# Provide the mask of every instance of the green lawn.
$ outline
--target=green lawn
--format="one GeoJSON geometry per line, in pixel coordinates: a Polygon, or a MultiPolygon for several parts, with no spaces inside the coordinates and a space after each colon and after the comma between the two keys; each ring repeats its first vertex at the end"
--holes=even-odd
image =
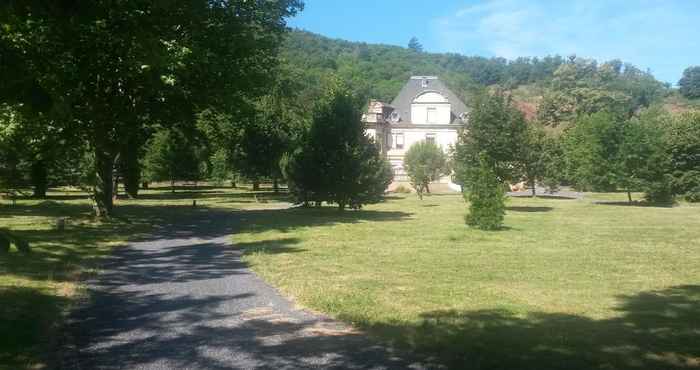
{"type": "Polygon", "coordinates": [[[160,227],[186,218],[190,212],[199,212],[209,208],[228,209],[262,208],[279,197],[263,192],[256,194],[249,191],[219,188],[205,188],[194,191],[180,189],[174,195],[166,188],[143,191],[139,200],[117,200],[117,216],[109,222],[97,222],[92,218],[89,200],[83,192],[66,190],[50,192],[47,200],[20,199],[14,207],[8,200],[0,200],[0,228],[8,228],[31,243],[33,251],[26,256],[12,249],[10,255],[0,255],[0,370],[14,370],[28,368],[39,369],[50,365],[55,355],[60,326],[67,311],[84,292],[79,281],[80,277],[94,272],[100,257],[104,256],[113,248],[124,244],[127,239],[146,233],[154,227],[160,227]],[[66,231],[57,232],[54,227],[57,217],[69,217],[66,231]],[[198,208],[192,208],[192,199],[198,199],[198,208]]]}
{"type": "Polygon", "coordinates": [[[258,212],[233,240],[246,251],[245,260],[267,280],[303,306],[351,322],[381,340],[432,355],[455,368],[551,369],[589,368],[604,369],[633,368],[659,369],[700,367],[700,206],[684,204],[669,208],[597,204],[601,201],[625,201],[625,194],[595,194],[580,200],[542,199],[510,199],[504,230],[496,232],[477,231],[464,226],[465,205],[460,195],[434,195],[420,202],[414,195],[393,196],[384,203],[341,214],[332,208],[258,212]]]}

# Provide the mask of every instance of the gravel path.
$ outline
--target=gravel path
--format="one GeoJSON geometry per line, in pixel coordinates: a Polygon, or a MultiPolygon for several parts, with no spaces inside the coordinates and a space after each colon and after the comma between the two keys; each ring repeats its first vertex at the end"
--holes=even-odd
{"type": "Polygon", "coordinates": [[[250,369],[342,368],[349,369],[427,368],[422,365],[375,343],[346,325],[322,316],[297,309],[274,289],[251,272],[241,260],[241,253],[230,247],[230,236],[235,231],[236,221],[244,212],[222,212],[203,209],[195,212],[188,221],[164,227],[148,238],[118,249],[104,265],[102,274],[88,283],[91,299],[73,313],[69,330],[73,349],[63,360],[63,369],[250,369]]]}

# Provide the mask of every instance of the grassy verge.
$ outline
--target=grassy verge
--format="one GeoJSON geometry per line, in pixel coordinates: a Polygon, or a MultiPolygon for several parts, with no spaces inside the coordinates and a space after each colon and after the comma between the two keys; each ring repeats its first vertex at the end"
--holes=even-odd
{"type": "Polygon", "coordinates": [[[485,232],[466,228],[462,220],[467,208],[459,195],[434,195],[421,202],[411,195],[391,197],[387,202],[342,214],[330,209],[296,209],[276,213],[275,218],[261,214],[233,239],[246,253],[245,258],[259,274],[303,305],[353,323],[381,340],[439,357],[454,368],[582,368],[700,368],[700,206],[685,204],[672,208],[629,206],[613,201],[625,201],[622,194],[588,195],[584,200],[510,199],[505,231],[485,232]]]}
{"type": "Polygon", "coordinates": [[[161,226],[187,217],[188,213],[193,211],[192,201],[196,199],[198,208],[239,209],[264,207],[266,202],[274,202],[280,198],[267,192],[255,193],[243,190],[204,187],[198,190],[180,189],[173,194],[167,187],[143,191],[139,200],[117,200],[117,216],[108,222],[98,222],[92,218],[90,204],[85,193],[74,191],[52,191],[46,200],[20,199],[14,207],[7,201],[0,205],[0,228],[7,228],[31,243],[32,252],[26,256],[12,249],[9,255],[0,255],[0,369],[14,370],[28,368],[45,368],[50,359],[52,348],[55,344],[58,329],[67,310],[81,295],[80,277],[95,272],[100,259],[113,248],[124,244],[128,239],[148,232],[155,226],[161,226]],[[54,228],[57,217],[68,217],[66,231],[59,232],[54,228]]]}

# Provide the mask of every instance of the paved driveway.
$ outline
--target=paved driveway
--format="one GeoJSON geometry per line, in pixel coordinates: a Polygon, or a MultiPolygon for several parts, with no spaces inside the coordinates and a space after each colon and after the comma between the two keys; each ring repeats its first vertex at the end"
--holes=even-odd
{"type": "Polygon", "coordinates": [[[113,257],[107,260],[100,275],[88,283],[92,298],[72,314],[71,339],[73,349],[64,359],[63,367],[69,369],[254,369],[334,368],[353,369],[416,368],[426,367],[378,345],[346,325],[296,308],[246,267],[239,252],[230,247],[230,235],[235,232],[236,221],[244,212],[224,212],[202,209],[187,220],[161,229],[148,238],[131,243],[128,247],[117,249],[113,257]]]}

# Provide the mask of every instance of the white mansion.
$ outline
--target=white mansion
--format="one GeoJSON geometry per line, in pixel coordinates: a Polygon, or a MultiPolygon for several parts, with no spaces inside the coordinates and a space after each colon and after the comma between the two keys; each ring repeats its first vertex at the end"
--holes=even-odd
{"type": "MultiPolygon", "coordinates": [[[[362,116],[367,135],[374,138],[393,167],[395,184],[408,181],[403,166],[403,159],[406,152],[413,144],[422,140],[435,141],[445,152],[456,143],[458,135],[458,129],[466,124],[468,111],[464,103],[453,93],[435,76],[412,76],[390,105],[374,100],[370,101],[367,113],[362,116]]],[[[458,186],[451,183],[449,175],[437,182],[446,184],[454,190],[459,190],[458,186]]]]}

